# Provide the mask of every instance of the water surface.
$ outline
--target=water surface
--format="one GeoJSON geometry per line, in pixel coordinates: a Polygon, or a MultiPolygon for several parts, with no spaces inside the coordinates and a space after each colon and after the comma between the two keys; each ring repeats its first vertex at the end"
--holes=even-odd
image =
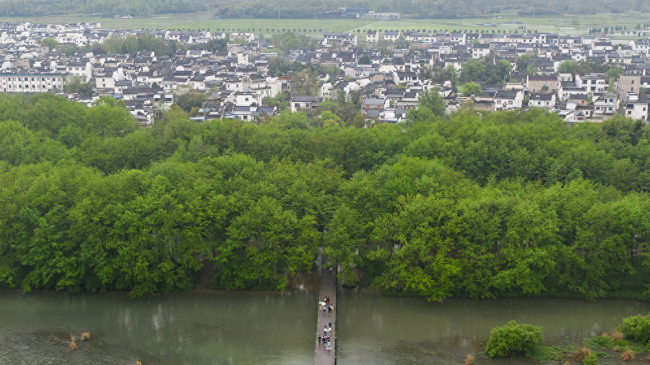
{"type": "Polygon", "coordinates": [[[316,313],[316,292],[284,293],[229,292],[225,293],[184,293],[169,295],[158,295],[132,299],[122,293],[100,294],[75,294],[40,292],[24,295],[17,291],[0,291],[0,364],[135,364],[137,359],[146,364],[312,364],[314,351],[312,333],[315,333],[316,313]],[[70,351],[67,347],[70,334],[77,335],[78,351],[70,351]],[[85,331],[91,332],[91,339],[86,342],[78,341],[79,335],[85,331]]]}
{"type": "MultiPolygon", "coordinates": [[[[134,364],[137,359],[144,365],[190,364],[197,365],[222,364],[313,364],[316,329],[316,313],[317,291],[305,291],[280,293],[252,292],[195,292],[150,296],[133,299],[122,293],[96,294],[73,294],[50,292],[36,292],[24,295],[19,291],[0,290],[0,364],[134,364]],[[77,341],[80,350],[70,351],[67,347],[70,335],[80,336],[85,330],[91,333],[91,339],[86,342],[77,341]]],[[[338,305],[338,363],[344,365],[371,364],[462,364],[466,354],[482,351],[491,328],[511,320],[543,326],[546,341],[553,344],[580,344],[583,338],[610,331],[626,316],[649,313],[650,303],[627,300],[599,300],[595,302],[565,299],[509,299],[487,300],[454,299],[434,304],[420,298],[390,298],[369,290],[339,288],[338,305]]],[[[527,365],[533,362],[525,359],[509,359],[500,361],[489,360],[492,365],[516,364],[527,365]]]]}
{"type": "MultiPolygon", "coordinates": [[[[338,293],[339,307],[337,314],[338,326],[338,350],[339,364],[345,365],[368,364],[462,364],[467,354],[483,351],[491,328],[505,324],[510,320],[542,326],[546,342],[552,344],[566,344],[581,345],[584,338],[600,335],[604,331],[610,331],[620,324],[625,317],[638,314],[647,314],[650,310],[650,303],[627,300],[617,300],[603,299],[592,302],[569,299],[527,298],[482,300],[452,299],[441,302],[428,302],[421,298],[396,298],[384,297],[374,291],[363,289],[340,289],[338,293]]],[[[526,359],[510,359],[503,361],[489,360],[494,363],[531,363],[526,359]]]]}

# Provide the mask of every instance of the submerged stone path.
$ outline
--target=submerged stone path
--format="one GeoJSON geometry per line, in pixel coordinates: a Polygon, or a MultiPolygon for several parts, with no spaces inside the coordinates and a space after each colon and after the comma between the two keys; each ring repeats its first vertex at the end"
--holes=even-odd
{"type": "MultiPolygon", "coordinates": [[[[336,295],[337,283],[335,271],[330,271],[321,267],[319,301],[322,301],[325,296],[330,297],[330,304],[334,306],[331,314],[319,310],[317,325],[317,334],[323,335],[323,330],[331,321],[332,327],[330,335],[331,350],[324,349],[322,341],[320,345],[315,335],[316,347],[315,365],[331,365],[336,364],[336,320],[337,304],[336,295]]],[[[318,309],[318,303],[315,303],[314,309],[318,309]]]]}

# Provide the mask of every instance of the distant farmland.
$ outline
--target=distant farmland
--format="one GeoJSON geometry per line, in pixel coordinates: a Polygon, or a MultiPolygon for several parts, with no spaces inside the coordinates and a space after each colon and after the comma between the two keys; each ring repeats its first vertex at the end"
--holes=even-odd
{"type": "Polygon", "coordinates": [[[291,31],[295,29],[297,33],[318,37],[327,32],[365,31],[369,29],[384,31],[389,30],[410,30],[431,31],[435,30],[480,31],[495,33],[522,31],[519,27],[523,26],[528,31],[550,32],[564,34],[587,34],[590,28],[601,28],[613,26],[627,27],[628,31],[633,31],[637,23],[648,22],[648,15],[635,13],[617,14],[605,14],[590,16],[546,18],[518,17],[514,14],[498,14],[492,18],[470,19],[405,19],[398,21],[378,21],[334,19],[215,19],[211,13],[197,13],[167,14],[145,18],[120,19],[95,17],[87,15],[76,15],[28,18],[22,17],[0,17],[0,21],[15,21],[24,20],[36,23],[99,22],[105,28],[128,29],[152,28],[159,29],[196,29],[254,31],[268,35],[285,31],[291,31]],[[523,24],[503,24],[510,20],[515,20],[523,24]]]}

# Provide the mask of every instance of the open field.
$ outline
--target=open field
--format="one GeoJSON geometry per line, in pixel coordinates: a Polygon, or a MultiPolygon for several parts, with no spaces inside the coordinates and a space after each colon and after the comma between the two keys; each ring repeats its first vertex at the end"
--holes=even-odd
{"type": "Polygon", "coordinates": [[[308,34],[312,36],[322,36],[322,32],[366,30],[446,30],[500,32],[513,32],[521,26],[525,26],[527,30],[577,35],[589,33],[589,28],[617,26],[625,26],[632,32],[638,23],[650,22],[650,14],[629,13],[621,14],[604,14],[588,16],[567,16],[551,18],[545,17],[519,17],[512,13],[497,14],[491,17],[468,19],[405,19],[398,21],[381,21],[330,19],[214,19],[211,11],[200,13],[170,14],[153,15],[147,18],[119,19],[95,17],[88,15],[74,15],[43,17],[0,17],[0,21],[12,21],[27,20],[35,23],[100,22],[104,28],[128,29],[151,28],[177,29],[246,30],[252,29],[267,34],[282,32],[283,29],[288,30],[297,29],[300,34],[308,34]],[[516,20],[523,24],[503,24],[509,20],[516,20]]]}

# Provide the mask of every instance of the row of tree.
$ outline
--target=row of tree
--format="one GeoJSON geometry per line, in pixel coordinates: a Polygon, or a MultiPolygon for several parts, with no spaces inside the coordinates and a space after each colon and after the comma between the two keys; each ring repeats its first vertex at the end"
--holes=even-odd
{"type": "Polygon", "coordinates": [[[634,0],[624,0],[620,3],[615,4],[605,0],[594,0],[587,3],[580,3],[576,4],[558,0],[551,0],[543,2],[533,2],[521,0],[514,1],[498,0],[487,1],[465,0],[460,1],[450,0],[443,0],[432,3],[426,0],[416,0],[407,2],[392,0],[378,0],[371,3],[364,1],[357,0],[344,3],[329,0],[304,2],[295,0],[281,0],[270,4],[263,1],[256,0],[219,7],[217,13],[220,17],[237,18],[301,18],[310,19],[327,17],[332,15],[326,13],[342,6],[350,8],[366,8],[370,10],[381,12],[397,12],[403,14],[409,14],[416,18],[459,18],[493,16],[495,12],[515,11],[522,16],[556,16],[566,13],[580,14],[619,13],[630,10],[637,11],[646,11],[650,9],[645,2],[634,0]]]}
{"type": "Polygon", "coordinates": [[[284,113],[255,124],[232,120],[192,123],[181,108],[173,107],[148,128],[138,128],[121,102],[103,98],[91,108],[52,95],[0,96],[0,276],[2,287],[47,288],[75,291],[129,290],[134,294],[190,289],[204,273],[214,272],[210,283],[217,288],[288,288],[295,273],[311,271],[319,249],[325,250],[331,266],[341,265],[343,282],[353,284],[364,272],[362,284],[372,284],[393,295],[420,295],[435,301],[454,296],[481,298],[508,295],[576,295],[595,299],[619,290],[643,291],[648,283],[650,212],[650,141],[650,126],[623,118],[568,128],[559,117],[541,112],[478,113],[469,109],[447,117],[435,91],[422,96],[422,108],[410,113],[408,123],[361,128],[365,123],[346,123],[329,109],[313,116],[284,113]]]}
{"type": "Polygon", "coordinates": [[[168,13],[183,13],[208,10],[209,5],[201,0],[177,0],[173,1],[167,0],[131,0],[127,3],[119,1],[89,0],[65,0],[53,2],[27,1],[10,0],[0,3],[0,14],[10,16],[47,16],[56,15],[85,14],[100,15],[106,17],[112,17],[116,15],[126,15],[146,17],[150,17],[155,14],[168,13]]]}

